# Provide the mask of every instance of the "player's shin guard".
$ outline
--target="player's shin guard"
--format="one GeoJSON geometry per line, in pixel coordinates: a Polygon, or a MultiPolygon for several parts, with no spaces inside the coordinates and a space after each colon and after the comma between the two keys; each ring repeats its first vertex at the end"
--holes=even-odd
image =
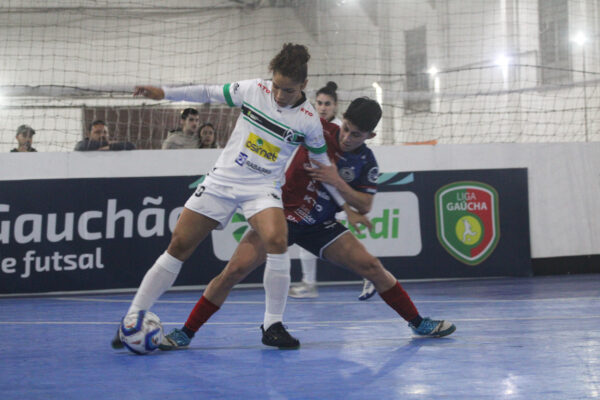
{"type": "Polygon", "coordinates": [[[147,271],[127,313],[135,312],[142,310],[148,310],[163,293],[171,287],[177,277],[182,266],[183,262],[170,255],[165,251],[156,261],[154,265],[147,271]]]}
{"type": "Polygon", "coordinates": [[[272,324],[283,321],[283,314],[286,304],[290,282],[290,261],[288,253],[286,252],[282,254],[267,254],[267,258],[266,263],[263,280],[265,291],[265,296],[266,306],[263,326],[266,331],[272,324]]]}

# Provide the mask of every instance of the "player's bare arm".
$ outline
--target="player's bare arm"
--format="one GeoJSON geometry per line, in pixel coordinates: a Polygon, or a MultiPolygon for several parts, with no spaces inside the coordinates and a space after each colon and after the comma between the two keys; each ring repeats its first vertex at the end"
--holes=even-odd
{"type": "Polygon", "coordinates": [[[150,86],[136,86],[134,89],[133,95],[136,97],[140,96],[156,100],[161,100],[165,98],[165,94],[162,88],[158,87],[150,86]]]}
{"type": "Polygon", "coordinates": [[[348,204],[356,209],[361,214],[366,214],[371,210],[373,199],[373,195],[361,192],[354,189],[340,177],[336,165],[333,163],[327,166],[315,160],[310,160],[318,167],[304,167],[312,178],[321,182],[328,183],[338,190],[340,194],[348,204]]]}
{"type": "Polygon", "coordinates": [[[368,216],[360,213],[356,211],[346,203],[343,207],[342,207],[347,216],[349,225],[353,227],[360,235],[362,227],[360,226],[366,227],[369,231],[372,230],[372,224],[368,216]]]}

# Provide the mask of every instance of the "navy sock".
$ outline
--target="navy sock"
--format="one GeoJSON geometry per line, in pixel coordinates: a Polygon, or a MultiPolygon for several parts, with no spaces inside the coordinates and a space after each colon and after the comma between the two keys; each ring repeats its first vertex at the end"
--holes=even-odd
{"type": "Polygon", "coordinates": [[[423,319],[420,315],[416,315],[418,316],[414,318],[409,321],[415,328],[418,328],[421,323],[423,319]]]}
{"type": "Polygon", "coordinates": [[[192,339],[194,337],[195,333],[196,332],[194,332],[186,327],[187,326],[183,326],[181,330],[188,336],[188,338],[192,339]]]}

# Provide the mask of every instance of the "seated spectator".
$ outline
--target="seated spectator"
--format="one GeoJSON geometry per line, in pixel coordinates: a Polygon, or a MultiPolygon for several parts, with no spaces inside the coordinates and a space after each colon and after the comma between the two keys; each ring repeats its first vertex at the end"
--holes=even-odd
{"type": "Polygon", "coordinates": [[[21,125],[17,128],[16,135],[16,139],[18,143],[17,147],[11,150],[11,152],[35,152],[38,151],[34,148],[32,146],[33,135],[35,134],[35,130],[33,130],[30,126],[26,125],[21,125]]]}
{"type": "Polygon", "coordinates": [[[169,136],[162,142],[162,149],[179,149],[198,148],[199,144],[199,140],[197,132],[200,119],[198,110],[191,108],[185,108],[181,114],[181,126],[179,129],[169,132],[169,136]]]}
{"type": "Polygon", "coordinates": [[[83,140],[78,142],[75,147],[74,151],[108,151],[131,150],[135,149],[135,146],[131,143],[127,141],[114,141],[110,140],[107,126],[105,122],[101,120],[96,120],[91,123],[87,137],[83,140]]]}
{"type": "Polygon", "coordinates": [[[199,148],[218,148],[214,126],[209,122],[202,124],[199,130],[199,148]]]}

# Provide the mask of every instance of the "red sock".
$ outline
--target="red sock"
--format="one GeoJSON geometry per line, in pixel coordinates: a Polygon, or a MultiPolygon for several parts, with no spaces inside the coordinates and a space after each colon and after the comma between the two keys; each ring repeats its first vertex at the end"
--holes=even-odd
{"type": "Polygon", "coordinates": [[[384,292],[380,293],[380,297],[404,319],[410,321],[419,316],[419,314],[408,294],[403,289],[399,282],[396,282],[396,285],[384,292]]]}
{"type": "Polygon", "coordinates": [[[195,333],[215,312],[219,310],[219,307],[215,305],[208,300],[203,296],[202,296],[193,309],[184,325],[186,328],[195,333]]]}

